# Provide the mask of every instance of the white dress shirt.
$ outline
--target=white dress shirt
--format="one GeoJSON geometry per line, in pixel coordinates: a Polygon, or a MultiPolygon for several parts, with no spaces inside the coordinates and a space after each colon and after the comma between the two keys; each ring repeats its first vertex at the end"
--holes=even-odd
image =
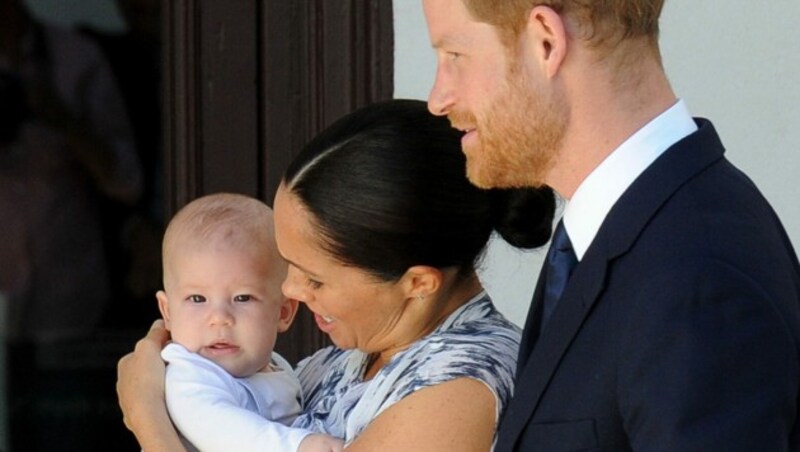
{"type": "Polygon", "coordinates": [[[652,120],[626,140],[615,150],[583,181],[565,207],[563,221],[574,250],[580,262],[612,207],[639,175],[665,151],[674,144],[698,129],[683,100],[679,100],[674,105],[652,120]]]}

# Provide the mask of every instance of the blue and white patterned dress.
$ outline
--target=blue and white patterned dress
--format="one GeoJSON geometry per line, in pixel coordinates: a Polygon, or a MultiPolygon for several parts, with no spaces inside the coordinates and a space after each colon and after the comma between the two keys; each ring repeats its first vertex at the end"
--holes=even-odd
{"type": "Polygon", "coordinates": [[[375,417],[398,401],[420,389],[464,377],[473,378],[482,382],[494,393],[497,401],[496,420],[512,396],[513,380],[521,331],[497,311],[486,293],[482,292],[453,313],[434,331],[394,357],[370,380],[364,382],[363,378],[370,356],[358,350],[344,350],[334,347],[324,348],[298,364],[297,371],[302,386],[304,398],[304,412],[295,421],[293,426],[330,434],[344,439],[346,443],[353,442],[375,417]]]}

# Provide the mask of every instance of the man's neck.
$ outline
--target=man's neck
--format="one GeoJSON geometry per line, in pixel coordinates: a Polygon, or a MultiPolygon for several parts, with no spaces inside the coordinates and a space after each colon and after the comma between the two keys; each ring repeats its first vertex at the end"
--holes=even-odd
{"type": "Polygon", "coordinates": [[[634,67],[628,69],[633,75],[623,82],[613,68],[604,67],[602,62],[577,62],[572,69],[576,74],[570,90],[571,118],[558,158],[547,177],[547,183],[563,197],[569,199],[588,175],[609,155],[638,130],[665,111],[677,101],[658,59],[654,56],[644,58],[634,67]],[[581,68],[581,64],[588,64],[592,66],[581,68]]]}

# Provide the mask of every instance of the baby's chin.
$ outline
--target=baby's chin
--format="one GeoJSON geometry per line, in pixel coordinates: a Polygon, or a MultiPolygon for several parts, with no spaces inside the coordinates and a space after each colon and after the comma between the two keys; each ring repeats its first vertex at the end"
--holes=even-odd
{"type": "Polygon", "coordinates": [[[271,370],[268,362],[261,360],[257,362],[252,360],[246,360],[239,356],[210,356],[207,354],[201,352],[201,355],[215,363],[221,367],[232,376],[239,378],[244,378],[260,372],[267,372],[271,370]]]}
{"type": "Polygon", "coordinates": [[[226,370],[231,375],[238,378],[245,378],[261,372],[270,372],[271,370],[267,364],[259,363],[222,363],[218,362],[218,364],[226,370]]]}

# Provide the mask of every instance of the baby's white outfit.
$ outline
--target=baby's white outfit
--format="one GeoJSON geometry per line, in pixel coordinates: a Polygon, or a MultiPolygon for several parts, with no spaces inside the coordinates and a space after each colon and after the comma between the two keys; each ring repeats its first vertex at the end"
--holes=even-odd
{"type": "Polygon", "coordinates": [[[165,388],[168,411],[187,448],[206,452],[221,451],[295,451],[303,439],[312,432],[304,429],[288,427],[301,411],[300,385],[296,375],[288,362],[276,353],[272,353],[273,371],[257,373],[245,378],[235,378],[216,363],[188,350],[179,344],[171,343],[162,350],[161,356],[167,363],[165,388]]]}

